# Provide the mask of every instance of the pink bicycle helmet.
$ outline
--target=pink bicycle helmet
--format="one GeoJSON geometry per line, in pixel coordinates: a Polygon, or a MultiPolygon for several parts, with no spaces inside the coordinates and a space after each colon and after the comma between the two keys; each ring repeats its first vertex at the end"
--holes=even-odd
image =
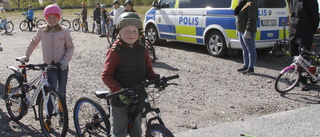
{"type": "Polygon", "coordinates": [[[53,4],[51,5],[46,6],[45,10],[44,8],[44,13],[43,13],[45,17],[48,15],[59,15],[59,20],[60,18],[62,13],[60,7],[56,5],[53,4]]]}

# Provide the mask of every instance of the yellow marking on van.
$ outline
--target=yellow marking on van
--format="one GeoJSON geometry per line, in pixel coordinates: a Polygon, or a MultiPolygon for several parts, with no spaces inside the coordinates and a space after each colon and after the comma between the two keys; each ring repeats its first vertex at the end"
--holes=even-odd
{"type": "Polygon", "coordinates": [[[255,40],[260,40],[261,38],[261,31],[257,31],[256,33],[256,37],[255,40]]]}
{"type": "Polygon", "coordinates": [[[191,35],[196,35],[196,27],[184,26],[176,26],[176,34],[180,34],[191,35]]]}
{"type": "Polygon", "coordinates": [[[226,28],[226,31],[225,29],[226,33],[229,38],[237,38],[237,31],[236,30],[232,30],[228,29],[228,31],[226,28]]]}
{"type": "MultiPolygon", "coordinates": [[[[279,30],[279,39],[283,39],[284,37],[284,30],[279,30]]],[[[289,35],[289,31],[287,30],[285,30],[286,36],[287,38],[289,35]]]]}
{"type": "Polygon", "coordinates": [[[176,2],[174,8],[179,8],[179,0],[176,0],[176,2]]]}
{"type": "Polygon", "coordinates": [[[181,36],[176,36],[176,40],[178,40],[188,42],[196,43],[197,42],[196,38],[193,38],[181,36]]]}
{"type": "Polygon", "coordinates": [[[238,1],[236,0],[232,0],[231,7],[229,8],[234,9],[235,9],[238,4],[238,1]]]}

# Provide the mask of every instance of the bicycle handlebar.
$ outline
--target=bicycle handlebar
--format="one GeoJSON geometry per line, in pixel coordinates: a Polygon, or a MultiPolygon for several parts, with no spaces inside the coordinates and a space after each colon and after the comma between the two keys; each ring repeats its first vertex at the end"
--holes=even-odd
{"type": "MultiPolygon", "coordinates": [[[[23,64],[19,65],[19,68],[27,68],[33,70],[44,70],[46,68],[59,68],[61,65],[61,63],[56,63],[53,61],[52,60],[51,64],[44,63],[40,64],[27,64],[21,63],[23,64]]],[[[21,62],[21,58],[16,58],[16,62],[17,61],[21,62]]]]}
{"type": "Polygon", "coordinates": [[[115,97],[129,90],[145,87],[147,87],[153,84],[159,84],[159,85],[164,87],[164,88],[168,86],[167,81],[171,81],[170,80],[179,78],[179,75],[174,75],[172,76],[164,77],[150,81],[146,82],[144,82],[136,86],[130,88],[126,88],[121,90],[117,92],[112,93],[106,96],[106,98],[107,100],[111,98],[115,97]]]}

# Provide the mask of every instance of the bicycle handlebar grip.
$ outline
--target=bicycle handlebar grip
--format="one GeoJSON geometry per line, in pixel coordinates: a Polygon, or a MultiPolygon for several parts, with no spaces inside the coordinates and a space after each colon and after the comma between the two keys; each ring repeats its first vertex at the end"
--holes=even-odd
{"type": "Polygon", "coordinates": [[[120,95],[121,94],[127,90],[125,89],[120,90],[122,91],[114,92],[106,96],[107,99],[113,98],[120,95]]]}
{"type": "Polygon", "coordinates": [[[170,80],[179,78],[179,75],[177,74],[172,76],[166,77],[165,78],[168,82],[170,80]]]}

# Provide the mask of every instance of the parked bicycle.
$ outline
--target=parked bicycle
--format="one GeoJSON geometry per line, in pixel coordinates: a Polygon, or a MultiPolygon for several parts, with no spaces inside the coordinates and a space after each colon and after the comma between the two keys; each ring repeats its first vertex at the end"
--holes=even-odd
{"type": "Polygon", "coordinates": [[[60,20],[60,25],[64,26],[65,28],[70,29],[71,28],[71,24],[69,20],[65,19],[64,20],[62,16],[60,20]]]}
{"type": "Polygon", "coordinates": [[[66,103],[61,100],[63,100],[59,92],[55,89],[50,86],[48,82],[47,75],[47,68],[56,68],[60,66],[60,63],[45,64],[26,64],[26,62],[20,58],[15,59],[21,63],[18,67],[22,69],[21,71],[17,68],[10,66],[6,67],[10,69],[15,73],[9,75],[6,81],[5,90],[5,99],[7,111],[10,116],[12,120],[17,121],[27,114],[29,108],[33,108],[35,117],[35,120],[39,120],[41,128],[43,134],[48,137],[53,136],[65,136],[67,132],[68,126],[68,113],[66,103]],[[40,71],[39,75],[29,83],[27,79],[27,70],[33,70],[40,71]],[[36,104],[38,107],[39,118],[37,117],[37,113],[35,109],[36,104]],[[34,94],[30,94],[31,90],[34,90],[34,94]]]}
{"type": "MultiPolygon", "coordinates": [[[[8,20],[10,21],[7,21],[5,25],[6,25],[7,33],[11,33],[14,29],[14,23],[13,25],[12,20],[8,20]]],[[[1,32],[5,33],[4,28],[5,27],[0,27],[1,32]]]]}
{"type": "MultiPolygon", "coordinates": [[[[156,60],[156,56],[155,49],[148,36],[145,36],[144,32],[143,30],[140,34],[139,39],[140,42],[145,46],[148,51],[152,62],[154,63],[156,60]]],[[[115,28],[112,27],[108,29],[107,36],[107,40],[109,44],[109,48],[111,48],[113,43],[115,42],[113,41],[116,41],[118,33],[119,32],[116,32],[115,37],[112,36],[112,31],[118,31],[113,29],[115,28]],[[111,38],[111,42],[110,40],[111,38]]]]}
{"type": "Polygon", "coordinates": [[[84,31],[86,27],[86,25],[88,25],[87,21],[83,22],[82,18],[81,17],[81,13],[75,13],[75,15],[79,16],[75,19],[74,19],[72,24],[73,28],[75,31],[79,31],[80,29],[81,26],[81,31],[84,31]]]}
{"type": "MultiPolygon", "coordinates": [[[[86,136],[110,136],[110,120],[109,122],[110,114],[110,106],[109,99],[126,93],[131,89],[142,88],[146,88],[151,85],[156,84],[163,89],[170,85],[178,85],[174,83],[166,83],[170,80],[174,79],[179,78],[179,75],[173,75],[175,76],[164,77],[160,79],[143,83],[134,87],[123,90],[118,92],[112,93],[107,90],[100,91],[96,91],[95,94],[98,98],[106,100],[107,104],[107,112],[103,109],[101,105],[92,99],[87,97],[81,97],[76,103],[74,109],[74,121],[76,132],[79,137],[86,136]]],[[[145,98],[141,98],[136,104],[136,108],[134,112],[129,115],[128,128],[128,134],[131,128],[134,123],[136,118],[141,115],[143,123],[145,124],[145,136],[148,137],[160,136],[169,137],[174,137],[170,130],[166,128],[160,116],[160,109],[154,107],[155,105],[152,106],[150,102],[151,100],[155,104],[153,96],[145,91],[141,94],[149,94],[149,96],[145,98]],[[151,113],[153,117],[149,118],[150,114],[147,119],[146,115],[151,113]]],[[[153,93],[155,93],[155,89],[153,89],[153,93]]]]}
{"type": "Polygon", "coordinates": [[[310,52],[304,49],[300,43],[301,50],[302,50],[299,56],[295,56],[291,65],[283,69],[278,76],[275,82],[275,88],[277,92],[281,93],[285,93],[293,89],[299,82],[301,77],[303,76],[310,80],[311,83],[314,84],[320,81],[320,66],[313,66],[315,65],[319,65],[320,54],[314,53],[315,52],[310,52]]]}
{"type": "MultiPolygon", "coordinates": [[[[32,27],[35,28],[39,28],[41,26],[46,24],[46,21],[43,19],[41,19],[37,20],[37,17],[34,17],[32,24],[32,27]]],[[[25,31],[28,30],[28,18],[27,20],[26,15],[24,15],[25,17],[23,18],[26,18],[22,21],[21,22],[19,26],[19,27],[21,31],[25,31]]]]}

